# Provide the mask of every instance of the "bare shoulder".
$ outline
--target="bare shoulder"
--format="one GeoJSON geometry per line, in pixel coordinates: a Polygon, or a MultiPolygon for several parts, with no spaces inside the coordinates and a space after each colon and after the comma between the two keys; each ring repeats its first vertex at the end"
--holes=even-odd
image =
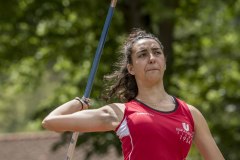
{"type": "Polygon", "coordinates": [[[202,116],[202,113],[195,107],[193,105],[187,104],[190,111],[194,119],[200,117],[198,116],[202,116]]]}
{"type": "Polygon", "coordinates": [[[204,123],[205,124],[207,125],[206,120],[202,113],[195,107],[191,105],[188,104],[189,109],[192,115],[195,125],[195,127],[202,127],[204,123]]]}
{"type": "Polygon", "coordinates": [[[189,109],[192,115],[194,122],[196,128],[200,127],[200,129],[203,125],[204,124],[208,125],[207,124],[206,120],[205,118],[201,112],[197,108],[193,106],[188,104],[189,109]]]}
{"type": "Polygon", "coordinates": [[[100,108],[100,109],[109,111],[120,112],[124,112],[125,108],[125,104],[123,103],[110,103],[112,104],[108,104],[100,108]]]}
{"type": "Polygon", "coordinates": [[[112,104],[108,104],[98,109],[101,110],[103,112],[108,114],[118,122],[120,122],[122,119],[124,115],[125,108],[125,104],[123,103],[110,103],[112,104]]]}

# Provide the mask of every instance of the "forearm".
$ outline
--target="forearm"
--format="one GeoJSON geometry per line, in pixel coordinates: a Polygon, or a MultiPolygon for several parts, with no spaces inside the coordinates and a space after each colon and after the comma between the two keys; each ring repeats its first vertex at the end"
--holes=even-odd
{"type": "Polygon", "coordinates": [[[48,117],[62,115],[71,114],[81,110],[82,108],[82,106],[80,102],[74,99],[72,100],[67,102],[58,107],[51,112],[46,118],[48,117]]]}
{"type": "Polygon", "coordinates": [[[82,105],[78,100],[74,99],[72,100],[67,102],[61,105],[52,111],[50,114],[46,116],[42,122],[42,126],[45,128],[49,129],[49,126],[52,122],[55,119],[60,116],[74,113],[78,111],[82,110],[83,106],[82,105]]]}

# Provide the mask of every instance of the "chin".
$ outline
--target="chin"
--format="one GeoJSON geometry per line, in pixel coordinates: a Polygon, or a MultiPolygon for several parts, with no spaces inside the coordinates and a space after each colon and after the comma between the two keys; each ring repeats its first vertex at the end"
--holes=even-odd
{"type": "Polygon", "coordinates": [[[148,81],[154,82],[158,82],[162,80],[163,79],[159,76],[156,76],[152,75],[154,76],[150,76],[146,79],[148,79],[148,81]]]}

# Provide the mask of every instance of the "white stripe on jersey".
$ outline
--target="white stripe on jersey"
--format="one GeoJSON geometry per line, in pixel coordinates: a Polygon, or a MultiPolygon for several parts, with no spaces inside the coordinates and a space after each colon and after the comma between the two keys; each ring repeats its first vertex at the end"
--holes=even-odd
{"type": "Polygon", "coordinates": [[[131,141],[131,146],[132,148],[129,154],[128,159],[129,160],[131,159],[131,155],[133,151],[134,147],[132,140],[132,137],[129,131],[129,127],[128,127],[126,118],[125,118],[120,125],[117,131],[116,132],[117,136],[121,139],[126,136],[129,136],[131,141]]]}

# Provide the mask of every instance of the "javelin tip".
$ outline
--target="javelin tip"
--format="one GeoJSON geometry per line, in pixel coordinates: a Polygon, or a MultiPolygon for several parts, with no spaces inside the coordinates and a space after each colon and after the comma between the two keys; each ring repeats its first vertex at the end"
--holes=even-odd
{"type": "Polygon", "coordinates": [[[111,7],[115,7],[117,3],[117,0],[112,0],[111,3],[111,7]]]}

